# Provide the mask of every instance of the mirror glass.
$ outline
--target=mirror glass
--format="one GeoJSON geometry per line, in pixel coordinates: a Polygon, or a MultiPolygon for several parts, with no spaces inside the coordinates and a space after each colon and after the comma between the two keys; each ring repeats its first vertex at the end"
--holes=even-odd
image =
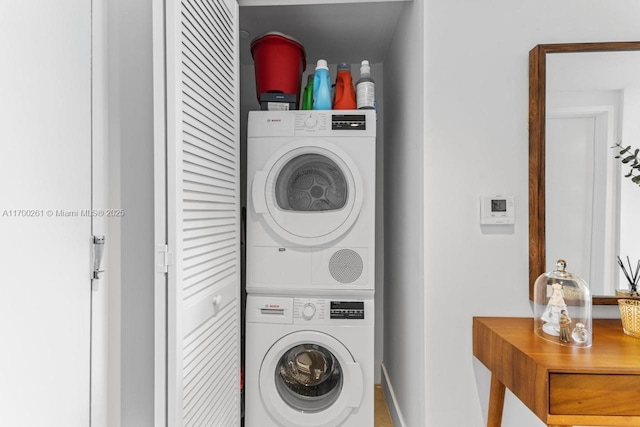
{"type": "MultiPolygon", "coordinates": [[[[624,176],[630,169],[614,157],[620,152],[613,147],[618,143],[640,149],[640,50],[617,50],[620,46],[613,43],[582,45],[542,45],[535,56],[532,50],[531,73],[538,81],[531,79],[530,126],[530,167],[530,282],[543,272],[555,270],[556,259],[565,259],[571,272],[584,278],[590,285],[593,295],[614,296],[616,289],[628,289],[627,281],[617,263],[618,256],[625,260],[628,255],[634,267],[640,256],[640,187],[624,176]]],[[[595,302],[605,303],[601,297],[595,302]]]]}

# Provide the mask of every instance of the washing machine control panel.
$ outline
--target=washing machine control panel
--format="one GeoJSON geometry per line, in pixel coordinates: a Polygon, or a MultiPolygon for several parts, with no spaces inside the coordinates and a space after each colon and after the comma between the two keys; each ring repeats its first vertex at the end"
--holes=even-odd
{"type": "Polygon", "coordinates": [[[325,310],[325,305],[324,300],[320,299],[316,299],[296,298],[294,301],[294,318],[301,318],[305,320],[310,320],[314,318],[319,319],[326,319],[325,310]]]}
{"type": "Polygon", "coordinates": [[[307,321],[312,320],[326,320],[324,319],[335,320],[365,319],[365,314],[364,301],[344,300],[313,299],[301,298],[295,298],[294,303],[294,318],[299,319],[303,319],[307,321]]]}
{"type": "Polygon", "coordinates": [[[330,301],[330,319],[364,319],[364,301],[330,301]]]}

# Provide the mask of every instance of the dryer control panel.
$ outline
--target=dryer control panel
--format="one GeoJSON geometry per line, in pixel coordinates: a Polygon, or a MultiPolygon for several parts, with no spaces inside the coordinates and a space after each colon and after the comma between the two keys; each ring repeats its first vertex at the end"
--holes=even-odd
{"type": "Polygon", "coordinates": [[[296,130],[348,130],[352,131],[359,130],[367,130],[367,116],[364,114],[345,114],[309,112],[307,113],[300,113],[296,115],[295,126],[296,130]]]}
{"type": "Polygon", "coordinates": [[[322,136],[331,137],[360,136],[371,136],[375,137],[376,127],[375,112],[372,110],[344,110],[338,111],[334,110],[324,111],[311,110],[307,111],[296,111],[294,128],[296,136],[322,136]]]}
{"type": "Polygon", "coordinates": [[[366,116],[363,114],[332,114],[332,130],[366,130],[366,116]]]}
{"type": "Polygon", "coordinates": [[[309,112],[309,113],[300,114],[296,114],[295,121],[295,129],[298,133],[298,131],[321,131],[329,129],[329,118],[327,114],[322,114],[309,112]]]}
{"type": "Polygon", "coordinates": [[[377,122],[375,110],[293,110],[291,111],[250,111],[248,118],[247,139],[283,137],[368,137],[375,141],[377,122]]]}

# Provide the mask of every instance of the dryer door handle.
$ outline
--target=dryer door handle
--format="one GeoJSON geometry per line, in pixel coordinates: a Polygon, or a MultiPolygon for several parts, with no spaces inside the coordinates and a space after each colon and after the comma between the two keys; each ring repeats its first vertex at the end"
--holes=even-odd
{"type": "Polygon", "coordinates": [[[252,195],[254,207],[256,213],[267,213],[267,207],[266,200],[265,187],[268,173],[264,171],[257,171],[254,175],[253,180],[252,191],[252,195]]]}
{"type": "Polygon", "coordinates": [[[346,403],[347,407],[354,408],[358,408],[361,403],[363,395],[363,376],[360,364],[356,363],[348,363],[347,368],[350,375],[349,384],[354,388],[350,392],[346,403]]]}

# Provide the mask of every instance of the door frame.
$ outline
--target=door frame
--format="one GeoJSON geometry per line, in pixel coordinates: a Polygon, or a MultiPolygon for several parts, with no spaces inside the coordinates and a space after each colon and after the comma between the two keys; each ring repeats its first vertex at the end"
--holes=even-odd
{"type": "MultiPolygon", "coordinates": [[[[91,215],[91,235],[106,235],[105,250],[102,259],[101,267],[104,271],[98,280],[90,280],[91,289],[90,414],[90,427],[108,427],[114,425],[114,420],[119,420],[119,409],[114,411],[114,402],[119,402],[119,357],[119,308],[119,283],[116,260],[119,252],[118,239],[118,218],[101,215],[91,215]]],[[[111,149],[109,142],[108,86],[108,0],[91,0],[91,186],[92,192],[90,209],[105,211],[114,208],[119,208],[118,194],[112,190],[114,173],[111,149]]],[[[93,250],[89,235],[87,236],[88,250],[93,250]]]]}
{"type": "Polygon", "coordinates": [[[154,242],[156,266],[154,280],[154,401],[154,426],[168,426],[168,387],[167,382],[168,354],[167,342],[168,334],[168,280],[167,271],[171,261],[172,254],[168,252],[167,241],[168,236],[167,223],[167,132],[166,53],[166,49],[172,47],[167,43],[166,18],[165,12],[168,5],[164,0],[152,0],[153,75],[153,91],[154,95],[153,112],[154,140],[154,242]]]}
{"type": "MultiPolygon", "coordinates": [[[[611,200],[604,204],[592,200],[592,204],[603,207],[595,211],[599,214],[592,220],[592,224],[596,221],[604,229],[600,236],[592,231],[591,240],[591,249],[589,254],[590,260],[604,260],[615,256],[620,243],[619,235],[620,223],[619,217],[620,191],[620,165],[613,156],[606,156],[606,160],[601,160],[596,168],[600,174],[596,181],[605,182],[605,187],[600,190],[601,196],[608,194],[611,200]],[[605,239],[605,235],[612,235],[612,238],[605,239]]],[[[619,130],[616,126],[616,109],[614,105],[576,105],[560,107],[551,106],[547,112],[547,119],[559,119],[588,118],[593,120],[595,124],[593,131],[594,143],[597,149],[604,151],[615,144],[619,130]]],[[[591,270],[586,272],[592,280],[603,277],[602,283],[611,283],[611,289],[604,290],[605,295],[613,292],[619,278],[619,269],[601,262],[599,266],[591,264],[591,270]]]]}

